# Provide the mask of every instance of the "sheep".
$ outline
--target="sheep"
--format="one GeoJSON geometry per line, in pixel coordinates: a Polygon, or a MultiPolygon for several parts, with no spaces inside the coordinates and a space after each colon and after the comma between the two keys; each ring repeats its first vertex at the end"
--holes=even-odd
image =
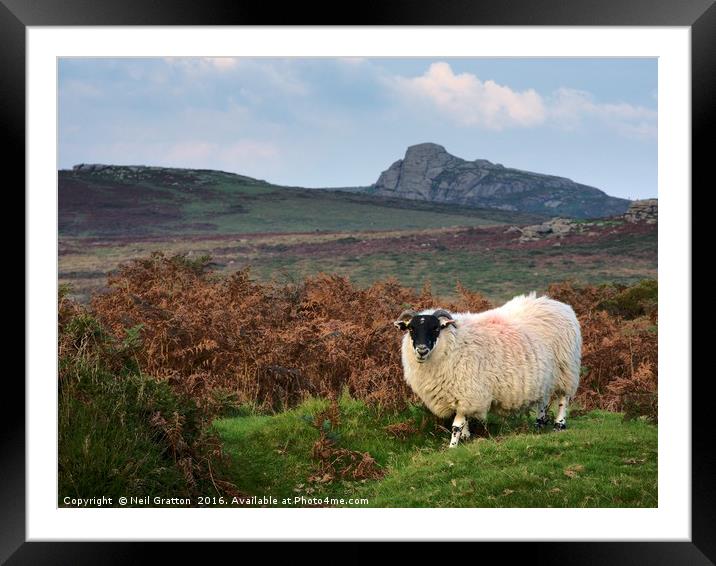
{"type": "Polygon", "coordinates": [[[579,323],[571,306],[543,296],[539,297],[534,293],[515,297],[501,307],[479,313],[451,313],[445,310],[404,311],[393,324],[405,332],[402,342],[401,354],[405,381],[437,417],[448,418],[454,414],[450,447],[455,447],[462,436],[469,437],[467,417],[473,416],[485,422],[488,411],[505,414],[537,405],[536,427],[540,429],[546,424],[546,411],[553,396],[559,396],[559,411],[553,428],[558,431],[566,429],[567,405],[579,386],[582,341],[579,323]]]}

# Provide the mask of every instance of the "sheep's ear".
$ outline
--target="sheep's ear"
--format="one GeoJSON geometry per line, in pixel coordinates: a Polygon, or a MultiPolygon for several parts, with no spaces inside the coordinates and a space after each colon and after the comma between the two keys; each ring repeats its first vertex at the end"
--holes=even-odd
{"type": "Polygon", "coordinates": [[[401,330],[406,330],[410,322],[415,314],[415,312],[411,310],[404,310],[401,314],[397,320],[393,323],[395,327],[401,330]]]}
{"type": "Polygon", "coordinates": [[[456,321],[452,319],[452,315],[448,311],[444,309],[438,309],[432,314],[439,319],[441,328],[444,328],[450,324],[455,325],[456,321]]]}

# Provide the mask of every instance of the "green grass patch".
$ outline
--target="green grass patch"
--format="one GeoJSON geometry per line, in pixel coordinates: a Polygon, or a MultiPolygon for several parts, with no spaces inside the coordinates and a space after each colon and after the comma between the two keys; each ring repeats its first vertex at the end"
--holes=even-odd
{"type": "Polygon", "coordinates": [[[58,485],[58,505],[65,506],[65,498],[109,497],[115,507],[119,497],[182,497],[209,489],[209,483],[197,473],[199,468],[190,464],[190,459],[203,456],[200,451],[206,441],[204,420],[193,400],[179,398],[165,382],[160,382],[140,372],[135,361],[135,353],[140,341],[140,326],[128,329],[124,340],[117,340],[108,335],[96,319],[84,313],[78,313],[60,326],[61,352],[59,360],[58,485]],[[182,460],[194,470],[181,467],[182,460]]]}
{"type": "Polygon", "coordinates": [[[331,429],[336,447],[370,453],[384,473],[383,479],[353,481],[339,478],[323,483],[308,480],[314,475],[318,463],[312,455],[312,447],[322,434],[312,421],[315,415],[326,408],[327,401],[310,400],[293,410],[273,415],[248,414],[214,421],[230,459],[225,474],[243,491],[252,495],[277,497],[280,505],[293,505],[294,498],[367,498],[369,507],[657,507],[657,427],[642,420],[625,421],[622,414],[595,411],[570,418],[568,430],[560,433],[532,431],[529,416],[520,415],[507,419],[491,418],[488,424],[489,436],[476,436],[454,449],[447,448],[450,433],[440,427],[446,424],[431,415],[421,406],[414,406],[400,414],[386,415],[344,396],[340,402],[340,423],[331,429]],[[400,437],[391,432],[389,426],[407,422],[412,432],[400,437]]]}
{"type": "Polygon", "coordinates": [[[358,285],[367,286],[382,278],[395,277],[404,285],[419,290],[429,278],[434,291],[440,296],[452,297],[458,280],[468,288],[478,290],[491,299],[497,301],[509,299],[516,294],[532,291],[543,292],[551,282],[570,279],[589,284],[599,284],[611,282],[629,285],[656,274],[655,252],[651,261],[627,254],[610,257],[608,261],[595,250],[592,256],[583,248],[576,250],[564,246],[542,250],[461,250],[429,251],[413,254],[394,252],[383,252],[363,255],[359,257],[336,254],[330,257],[295,256],[290,255],[262,256],[258,255],[245,261],[260,280],[269,280],[273,277],[298,280],[323,272],[345,275],[358,285]]]}
{"type": "Polygon", "coordinates": [[[91,497],[102,495],[117,500],[119,496],[146,495],[172,497],[188,494],[184,477],[168,455],[160,440],[158,431],[149,425],[150,408],[160,397],[165,405],[172,397],[166,385],[162,386],[153,380],[136,375],[118,379],[108,374],[81,372],[76,383],[60,389],[59,454],[59,504],[63,505],[64,497],[91,497]]]}

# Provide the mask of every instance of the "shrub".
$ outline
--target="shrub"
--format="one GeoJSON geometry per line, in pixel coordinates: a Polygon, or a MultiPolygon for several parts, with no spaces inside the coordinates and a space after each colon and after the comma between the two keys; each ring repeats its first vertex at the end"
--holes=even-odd
{"type": "Polygon", "coordinates": [[[649,279],[640,282],[630,287],[621,286],[614,296],[603,300],[599,305],[599,307],[614,315],[622,317],[626,319],[633,319],[642,316],[647,316],[653,320],[656,321],[658,302],[658,285],[656,280],[649,279]]]}
{"type": "Polygon", "coordinates": [[[658,385],[658,336],[652,318],[644,316],[628,321],[624,315],[632,316],[634,311],[627,307],[635,303],[621,301],[620,297],[628,297],[630,288],[620,288],[610,285],[580,287],[567,283],[551,285],[548,289],[548,295],[572,305],[581,324],[583,339],[582,364],[582,379],[576,398],[577,402],[587,409],[597,408],[643,414],[656,420],[656,400],[658,385]],[[607,311],[604,305],[614,305],[607,311]]]}
{"type": "MultiPolygon", "coordinates": [[[[400,335],[391,324],[396,315],[406,307],[423,308],[439,305],[428,287],[420,294],[403,287],[394,279],[379,282],[366,289],[357,289],[344,277],[321,274],[301,282],[259,284],[251,280],[249,270],[240,271],[225,279],[215,279],[199,270],[161,254],[155,254],[149,258],[135,261],[122,267],[109,281],[110,292],[93,297],[92,308],[97,317],[118,337],[128,328],[140,324],[144,347],[137,355],[142,371],[170,384],[175,390],[194,397],[208,411],[221,411],[211,390],[221,389],[224,397],[230,395],[236,405],[255,404],[267,410],[278,410],[295,405],[306,396],[335,396],[345,387],[352,396],[386,408],[400,407],[413,396],[402,378],[399,354],[400,335]]],[[[448,305],[456,308],[489,304],[480,295],[463,289],[464,305],[448,305]]]]}
{"type": "Polygon", "coordinates": [[[61,295],[59,313],[59,464],[58,469],[60,506],[65,497],[92,497],[98,494],[113,497],[149,494],[170,497],[188,496],[221,486],[226,494],[231,492],[231,484],[210,479],[211,461],[221,456],[217,439],[206,432],[208,421],[191,398],[179,397],[168,384],[148,376],[139,370],[138,360],[141,344],[138,337],[141,327],[136,325],[121,337],[110,336],[96,318],[61,295]]]}
{"type": "MultiPolygon", "coordinates": [[[[299,281],[260,284],[252,280],[248,268],[223,279],[160,253],[125,265],[109,280],[110,291],[92,298],[92,313],[118,339],[126,338],[126,328],[135,328],[144,344],[136,353],[136,362],[143,373],[168,384],[178,395],[191,397],[207,415],[250,405],[266,411],[278,411],[293,406],[309,396],[335,397],[345,390],[353,397],[387,410],[399,409],[416,400],[403,379],[400,358],[401,335],[391,323],[403,308],[417,309],[440,306],[452,310],[482,311],[492,306],[481,294],[458,285],[458,300],[446,304],[433,294],[428,284],[418,293],[389,278],[361,290],[343,276],[321,274],[299,281]]],[[[625,397],[656,393],[657,338],[653,322],[642,316],[626,320],[627,307],[643,299],[627,300],[629,289],[606,286],[580,286],[563,282],[549,287],[550,295],[573,306],[582,324],[584,377],[576,400],[588,407],[623,410],[625,397]],[[621,310],[606,309],[607,301],[613,301],[621,310]]]]}

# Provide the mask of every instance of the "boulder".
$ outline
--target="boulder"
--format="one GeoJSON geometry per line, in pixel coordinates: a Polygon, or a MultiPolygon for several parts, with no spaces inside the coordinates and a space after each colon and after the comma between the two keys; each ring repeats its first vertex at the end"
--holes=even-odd
{"type": "Polygon", "coordinates": [[[562,237],[570,232],[575,228],[575,224],[569,219],[557,217],[538,225],[533,225],[522,228],[522,234],[519,241],[532,241],[544,238],[549,238],[562,237]]]}
{"type": "Polygon", "coordinates": [[[626,221],[633,223],[644,222],[650,224],[658,223],[658,199],[645,199],[632,202],[625,214],[623,216],[626,221]]]}

